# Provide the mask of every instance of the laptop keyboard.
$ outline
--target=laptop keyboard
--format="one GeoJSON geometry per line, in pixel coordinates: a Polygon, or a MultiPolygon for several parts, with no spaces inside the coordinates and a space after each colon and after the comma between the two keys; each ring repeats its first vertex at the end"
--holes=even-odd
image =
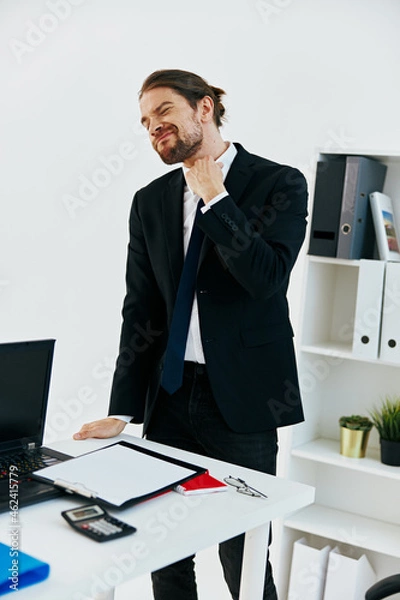
{"type": "Polygon", "coordinates": [[[34,451],[19,452],[15,454],[1,455],[0,458],[0,480],[8,478],[10,465],[17,468],[13,470],[18,474],[19,479],[20,478],[32,472],[50,465],[60,462],[60,460],[52,456],[50,456],[40,450],[32,450],[34,451]]]}

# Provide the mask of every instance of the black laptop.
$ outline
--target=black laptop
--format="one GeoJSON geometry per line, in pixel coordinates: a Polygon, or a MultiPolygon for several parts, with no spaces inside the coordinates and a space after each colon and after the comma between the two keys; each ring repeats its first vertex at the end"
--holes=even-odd
{"type": "Polygon", "coordinates": [[[54,350],[55,340],[46,340],[17,342],[0,344],[0,512],[9,511],[11,505],[18,508],[53,498],[64,492],[50,485],[33,480],[30,475],[33,471],[68,459],[71,457],[42,446],[54,350]]]}

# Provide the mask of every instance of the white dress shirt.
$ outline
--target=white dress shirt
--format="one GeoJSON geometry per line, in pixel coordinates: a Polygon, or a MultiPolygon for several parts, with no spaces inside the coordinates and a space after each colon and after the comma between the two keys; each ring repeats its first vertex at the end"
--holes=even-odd
{"type": "MultiPolygon", "coordinates": [[[[190,323],[185,354],[185,360],[204,364],[205,360],[201,340],[197,298],[195,295],[193,304],[190,323]]],[[[183,213],[183,224],[184,250],[185,256],[187,251],[195,217],[199,196],[193,193],[187,185],[184,188],[183,213]]],[[[235,146],[231,143],[227,149],[215,162],[222,162],[223,179],[225,179],[229,169],[237,153],[235,146]]],[[[226,196],[228,192],[222,192],[201,209],[203,213],[210,209],[214,204],[226,196]]],[[[183,167],[184,176],[188,170],[188,167],[183,167]]]]}
{"type": "MultiPolygon", "coordinates": [[[[195,295],[193,304],[185,354],[185,360],[205,364],[205,359],[201,339],[197,299],[195,295]]],[[[183,209],[183,236],[184,254],[186,254],[194,222],[199,196],[195,194],[186,184],[184,188],[183,209]]],[[[225,180],[230,167],[238,151],[231,142],[227,149],[216,161],[222,163],[223,180],[225,180]]],[[[203,213],[211,209],[212,205],[228,195],[227,192],[222,192],[208,203],[201,209],[203,213]]],[[[129,422],[134,417],[126,415],[113,415],[113,417],[129,422]]],[[[184,177],[189,168],[183,166],[184,177]]]]}

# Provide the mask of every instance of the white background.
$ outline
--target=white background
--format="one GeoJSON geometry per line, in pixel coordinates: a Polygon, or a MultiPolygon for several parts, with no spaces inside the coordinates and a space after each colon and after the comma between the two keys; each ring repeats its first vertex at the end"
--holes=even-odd
{"type": "MultiPolygon", "coordinates": [[[[134,2],[126,0],[0,0],[0,204],[0,342],[55,337],[56,343],[46,437],[47,443],[69,436],[84,422],[106,415],[112,373],[118,346],[124,286],[128,218],[133,192],[167,169],[152,150],[139,123],[137,92],[148,73],[160,68],[180,68],[195,71],[227,92],[226,102],[229,120],[222,131],[225,139],[241,142],[249,151],[301,168],[312,187],[314,166],[318,149],[399,151],[400,130],[399,36],[400,4],[397,0],[210,0],[195,3],[184,0],[134,2]]],[[[297,326],[306,242],[293,274],[290,295],[293,324],[297,326]]]]}

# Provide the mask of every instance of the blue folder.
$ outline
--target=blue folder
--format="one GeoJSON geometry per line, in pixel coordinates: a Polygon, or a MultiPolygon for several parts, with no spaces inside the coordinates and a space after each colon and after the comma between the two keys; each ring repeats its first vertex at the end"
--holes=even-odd
{"type": "Polygon", "coordinates": [[[0,543],[0,596],[20,589],[44,580],[48,577],[50,569],[50,565],[18,550],[14,550],[10,546],[0,543]]]}

